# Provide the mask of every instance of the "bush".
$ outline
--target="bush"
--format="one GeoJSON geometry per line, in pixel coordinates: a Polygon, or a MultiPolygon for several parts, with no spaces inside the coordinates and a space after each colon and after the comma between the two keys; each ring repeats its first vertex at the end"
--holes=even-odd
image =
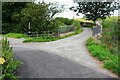
{"type": "Polygon", "coordinates": [[[0,42],[2,44],[2,48],[0,48],[1,53],[1,57],[6,61],[2,64],[2,75],[0,75],[1,79],[4,80],[14,80],[15,79],[16,80],[18,77],[15,76],[14,72],[21,63],[20,61],[14,59],[14,54],[12,52],[12,47],[9,46],[9,41],[8,43],[7,38],[3,38],[0,42]]]}
{"type": "Polygon", "coordinates": [[[59,27],[60,26],[64,26],[65,24],[59,20],[55,19],[50,21],[50,25],[49,26],[51,27],[48,29],[52,32],[57,32],[59,27]]]}
{"type": "Polygon", "coordinates": [[[114,71],[112,72],[116,73],[120,75],[120,69],[118,64],[119,64],[118,56],[117,55],[115,56],[111,56],[113,55],[109,56],[110,58],[110,59],[105,61],[104,67],[108,69],[114,71]],[[108,65],[109,65],[109,66],[108,67],[108,65]]]}
{"type": "Polygon", "coordinates": [[[81,25],[79,21],[73,21],[73,23],[72,23],[76,30],[80,29],[81,27],[81,25]]]}
{"type": "Polygon", "coordinates": [[[109,18],[108,16],[105,20],[104,20],[102,24],[103,26],[103,28],[111,28],[119,25],[118,22],[118,17],[117,16],[113,16],[109,18]]]}
{"type": "Polygon", "coordinates": [[[103,26],[102,36],[101,41],[108,46],[112,53],[117,54],[119,50],[118,49],[118,36],[120,35],[119,30],[118,17],[113,16],[109,18],[108,17],[104,20],[102,24],[103,26]]]}
{"type": "Polygon", "coordinates": [[[60,21],[66,25],[72,25],[73,19],[71,19],[60,17],[56,17],[55,19],[60,21]]]}
{"type": "Polygon", "coordinates": [[[16,33],[9,33],[4,35],[5,37],[18,38],[23,38],[28,37],[24,34],[16,33]]]}
{"type": "Polygon", "coordinates": [[[86,44],[89,51],[92,55],[92,56],[96,57],[100,60],[103,61],[104,65],[104,67],[112,71],[113,72],[118,74],[119,76],[120,74],[120,69],[118,65],[119,65],[118,62],[119,61],[118,58],[118,54],[112,54],[108,47],[106,45],[99,43],[95,43],[94,39],[91,38],[87,40],[87,44],[86,44]]]}

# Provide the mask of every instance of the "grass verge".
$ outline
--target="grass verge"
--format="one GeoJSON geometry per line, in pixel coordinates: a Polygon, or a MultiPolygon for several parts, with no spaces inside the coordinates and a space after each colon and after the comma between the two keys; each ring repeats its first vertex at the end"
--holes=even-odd
{"type": "Polygon", "coordinates": [[[14,55],[12,51],[12,47],[10,47],[9,42],[8,40],[7,42],[7,38],[2,38],[2,40],[0,40],[0,42],[2,46],[0,49],[1,54],[0,59],[0,64],[2,67],[1,69],[0,67],[0,72],[3,74],[0,74],[0,80],[18,80],[19,77],[15,75],[15,72],[14,72],[22,62],[18,60],[16,60],[14,55]]]}
{"type": "Polygon", "coordinates": [[[103,62],[105,68],[107,68],[107,69],[112,71],[114,73],[118,74],[120,77],[120,70],[118,56],[120,56],[119,54],[115,54],[111,53],[107,46],[103,44],[99,43],[96,43],[94,39],[91,38],[87,40],[87,44],[86,44],[88,49],[92,56],[96,57],[101,61],[103,62]]]}
{"type": "Polygon", "coordinates": [[[45,36],[47,37],[37,37],[39,38],[34,37],[30,38],[25,38],[27,39],[23,41],[24,43],[29,42],[48,42],[57,40],[60,39],[55,37],[49,36],[50,37],[45,36]]]}
{"type": "Polygon", "coordinates": [[[24,34],[16,33],[9,33],[2,36],[6,37],[17,38],[24,38],[28,37],[24,34]]]}
{"type": "Polygon", "coordinates": [[[81,29],[77,30],[73,33],[65,36],[59,37],[48,36],[40,37],[36,38],[36,37],[31,38],[33,37],[29,38],[25,38],[27,39],[23,41],[24,43],[29,42],[48,42],[57,40],[65,38],[71,36],[81,33],[83,30],[84,29],[81,29]]]}

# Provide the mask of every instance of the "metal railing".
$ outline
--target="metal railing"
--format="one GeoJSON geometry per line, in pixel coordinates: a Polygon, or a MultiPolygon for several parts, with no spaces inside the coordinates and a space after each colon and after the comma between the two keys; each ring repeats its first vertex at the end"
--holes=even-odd
{"type": "Polygon", "coordinates": [[[52,31],[42,31],[36,32],[38,31],[34,32],[30,32],[24,33],[29,37],[50,37],[51,36],[56,37],[60,37],[60,34],[71,32],[75,30],[74,26],[72,25],[68,25],[70,26],[63,26],[59,28],[56,32],[52,31]]]}

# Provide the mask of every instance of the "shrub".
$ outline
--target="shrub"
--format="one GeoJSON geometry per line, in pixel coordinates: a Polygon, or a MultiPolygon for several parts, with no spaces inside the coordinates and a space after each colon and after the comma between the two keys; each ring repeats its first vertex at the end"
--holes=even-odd
{"type": "Polygon", "coordinates": [[[104,20],[102,24],[103,26],[103,28],[111,28],[119,25],[118,22],[118,17],[117,16],[113,16],[109,18],[108,16],[105,20],[104,20]]]}
{"type": "Polygon", "coordinates": [[[81,28],[81,25],[79,21],[73,21],[73,25],[75,28],[77,30],[81,28]]]}
{"type": "Polygon", "coordinates": [[[105,61],[104,67],[108,69],[113,71],[114,72],[119,74],[120,76],[120,69],[118,63],[119,63],[118,56],[110,56],[110,59],[105,61]]]}
{"type": "Polygon", "coordinates": [[[54,19],[58,20],[67,25],[72,25],[73,19],[70,19],[61,17],[57,17],[54,19]]]}
{"type": "Polygon", "coordinates": [[[64,26],[65,24],[59,20],[55,19],[50,21],[50,25],[49,26],[51,27],[48,29],[52,32],[57,32],[59,27],[60,26],[64,26]]]}
{"type": "Polygon", "coordinates": [[[102,36],[101,41],[108,46],[111,51],[111,52],[115,54],[116,53],[118,53],[118,36],[120,35],[119,30],[118,17],[116,16],[117,17],[113,16],[109,18],[108,17],[104,20],[102,24],[103,26],[102,36]]]}
{"type": "Polygon", "coordinates": [[[14,70],[18,69],[17,68],[19,64],[20,66],[21,62],[17,60],[15,60],[14,55],[12,52],[12,47],[9,46],[9,41],[8,43],[7,38],[3,38],[0,42],[2,44],[2,48],[0,48],[1,53],[1,57],[6,61],[2,64],[1,63],[2,67],[2,75],[0,75],[1,80],[14,80],[15,79],[16,80],[18,77],[15,76],[14,71],[14,70]]]}
{"type": "Polygon", "coordinates": [[[16,33],[9,33],[4,35],[5,37],[18,38],[23,38],[28,37],[24,34],[16,33]]]}

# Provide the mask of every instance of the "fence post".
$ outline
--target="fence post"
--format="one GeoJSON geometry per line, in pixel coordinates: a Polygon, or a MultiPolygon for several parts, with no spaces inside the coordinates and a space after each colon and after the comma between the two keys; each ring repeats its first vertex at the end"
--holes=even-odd
{"type": "Polygon", "coordinates": [[[48,38],[49,36],[49,29],[47,32],[48,38]]]}
{"type": "Polygon", "coordinates": [[[46,34],[45,30],[43,36],[44,34],[44,38],[46,34]]]}
{"type": "Polygon", "coordinates": [[[36,30],[36,35],[38,39],[38,32],[36,30]]]}
{"type": "Polygon", "coordinates": [[[58,29],[58,33],[57,34],[59,38],[60,36],[60,29],[58,29]]]}

